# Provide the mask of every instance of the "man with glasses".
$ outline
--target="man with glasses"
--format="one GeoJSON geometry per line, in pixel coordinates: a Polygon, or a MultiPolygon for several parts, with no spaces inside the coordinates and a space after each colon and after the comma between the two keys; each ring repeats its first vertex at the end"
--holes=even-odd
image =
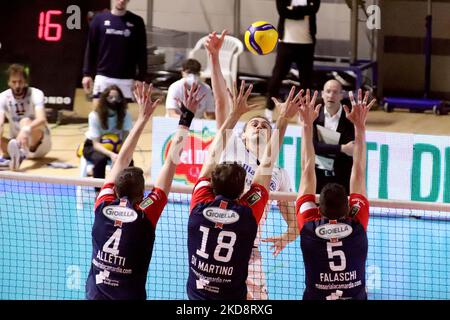
{"type": "Polygon", "coordinates": [[[328,183],[337,183],[343,186],[348,194],[352,164],[355,134],[353,125],[346,117],[341,102],[343,95],[342,85],[337,80],[330,80],[325,83],[322,91],[323,105],[320,109],[318,118],[314,121],[313,132],[313,141],[316,154],[316,170],[317,182],[316,193],[319,194],[324,186],[328,183]],[[326,137],[326,135],[335,137],[335,144],[326,137]]]}

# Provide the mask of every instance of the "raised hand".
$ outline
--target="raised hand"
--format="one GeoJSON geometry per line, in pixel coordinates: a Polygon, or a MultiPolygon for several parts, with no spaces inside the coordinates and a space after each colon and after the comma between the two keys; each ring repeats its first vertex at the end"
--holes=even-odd
{"type": "Polygon", "coordinates": [[[160,100],[159,98],[152,102],[151,95],[153,87],[152,84],[149,85],[144,82],[143,83],[137,82],[134,87],[133,93],[137,102],[139,106],[139,112],[138,119],[148,120],[151,116],[155,110],[160,100]]]}
{"type": "Polygon", "coordinates": [[[314,93],[312,98],[311,100],[310,90],[308,89],[307,88],[305,97],[301,98],[301,105],[299,109],[300,120],[303,126],[312,126],[314,120],[318,117],[321,104],[315,106],[316,100],[318,95],[318,91],[314,91],[314,93]]]}
{"type": "Polygon", "coordinates": [[[197,82],[194,82],[189,88],[189,86],[185,81],[184,86],[183,95],[183,99],[181,100],[177,97],[174,99],[181,105],[183,105],[193,113],[195,114],[196,111],[200,103],[204,97],[205,97],[206,93],[203,93],[200,97],[199,95],[199,91],[200,87],[197,82]]]}
{"type": "Polygon", "coordinates": [[[284,103],[279,101],[279,100],[272,96],[272,100],[277,108],[280,110],[280,117],[284,117],[288,119],[289,119],[296,115],[301,105],[303,90],[299,90],[301,91],[294,97],[294,95],[296,87],[292,86],[289,94],[288,97],[284,103]]]}
{"type": "Polygon", "coordinates": [[[246,91],[245,88],[245,81],[241,81],[241,84],[240,89],[238,94],[237,92],[236,83],[234,83],[233,89],[233,93],[227,88],[230,98],[232,102],[231,112],[234,113],[238,114],[239,116],[242,115],[258,106],[257,104],[248,105],[247,101],[249,96],[250,95],[253,88],[253,85],[249,85],[248,89],[246,91]]]}
{"type": "Polygon", "coordinates": [[[292,240],[288,234],[285,233],[280,235],[263,239],[262,238],[262,242],[274,243],[269,247],[269,250],[272,250],[272,253],[275,258],[286,246],[288,244],[292,241],[295,240],[296,236],[292,240]]]}
{"type": "Polygon", "coordinates": [[[360,88],[358,91],[358,101],[356,102],[352,91],[349,92],[349,96],[352,106],[352,110],[350,111],[348,106],[344,105],[343,107],[346,114],[347,119],[348,119],[353,123],[355,127],[364,128],[368,113],[373,105],[374,105],[377,99],[372,99],[370,103],[367,104],[369,97],[369,91],[365,91],[364,98],[362,98],[362,91],[360,88]]]}
{"type": "Polygon", "coordinates": [[[213,32],[209,34],[208,38],[205,43],[205,47],[210,55],[217,55],[219,52],[221,48],[226,34],[227,36],[228,31],[227,30],[223,30],[220,36],[217,36],[217,32],[213,32]]]}

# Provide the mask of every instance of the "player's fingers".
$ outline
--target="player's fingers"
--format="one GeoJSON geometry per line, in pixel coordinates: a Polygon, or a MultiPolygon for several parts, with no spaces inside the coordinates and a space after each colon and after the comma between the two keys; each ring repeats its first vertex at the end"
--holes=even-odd
{"type": "Polygon", "coordinates": [[[310,104],[313,106],[314,106],[318,95],[318,91],[316,91],[318,90],[314,91],[313,97],[310,104]]]}
{"type": "Polygon", "coordinates": [[[278,105],[281,103],[278,101],[279,100],[274,97],[271,98],[271,100],[275,103],[273,104],[278,105]]]}
{"type": "Polygon", "coordinates": [[[369,111],[375,103],[376,101],[376,99],[372,99],[372,100],[367,107],[368,112],[369,111]]]}
{"type": "Polygon", "coordinates": [[[362,102],[362,89],[358,89],[358,104],[360,105],[362,102]]]}
{"type": "Polygon", "coordinates": [[[367,104],[369,96],[369,91],[366,91],[364,96],[363,103],[365,105],[367,104]]]}
{"type": "Polygon", "coordinates": [[[242,97],[244,96],[245,85],[245,81],[243,80],[242,79],[239,92],[239,96],[242,97]]]}
{"type": "Polygon", "coordinates": [[[151,95],[153,88],[153,84],[150,84],[148,87],[147,91],[147,95],[151,100],[151,95]]]}
{"type": "Polygon", "coordinates": [[[232,87],[233,91],[232,90],[233,95],[231,96],[236,97],[237,95],[237,82],[235,81],[233,81],[233,89],[232,87]]]}
{"type": "Polygon", "coordinates": [[[153,104],[152,105],[152,109],[151,107],[152,112],[156,109],[158,105],[161,101],[161,100],[159,97],[158,100],[157,98],[153,104]]]}
{"type": "Polygon", "coordinates": [[[295,86],[292,86],[287,99],[286,100],[286,104],[289,104],[292,100],[294,96],[295,90],[295,86]]]}
{"type": "Polygon", "coordinates": [[[356,104],[353,93],[352,91],[349,91],[349,97],[353,108],[354,107],[355,107],[356,104]]]}
{"type": "Polygon", "coordinates": [[[302,102],[304,90],[302,88],[297,94],[294,99],[294,101],[296,104],[302,102]]]}
{"type": "Polygon", "coordinates": [[[234,97],[233,93],[231,92],[230,88],[226,87],[228,88],[226,88],[229,96],[232,102],[233,101],[235,100],[234,97]]]}
{"type": "Polygon", "coordinates": [[[322,106],[322,104],[318,104],[315,108],[314,112],[315,110],[315,113],[319,113],[320,109],[322,106]]]}
{"type": "Polygon", "coordinates": [[[253,88],[253,86],[251,83],[245,93],[244,98],[246,100],[247,100],[251,93],[253,88]]]}
{"type": "Polygon", "coordinates": [[[310,103],[310,89],[307,89],[306,92],[305,101],[308,106],[310,103]]]}
{"type": "Polygon", "coordinates": [[[343,108],[345,112],[345,113],[347,117],[350,113],[349,107],[347,105],[343,105],[343,108]]]}

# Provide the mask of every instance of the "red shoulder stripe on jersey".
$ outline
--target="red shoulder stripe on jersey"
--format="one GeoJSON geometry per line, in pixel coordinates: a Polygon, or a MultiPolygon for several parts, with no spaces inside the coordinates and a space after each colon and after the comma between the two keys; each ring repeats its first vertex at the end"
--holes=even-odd
{"type": "Polygon", "coordinates": [[[315,203],[315,194],[305,194],[297,199],[296,204],[296,214],[298,227],[300,233],[305,223],[309,221],[313,221],[320,218],[320,213],[318,208],[315,203]]]}
{"type": "Polygon", "coordinates": [[[193,193],[191,198],[190,211],[198,204],[208,202],[214,200],[215,196],[211,186],[210,185],[210,178],[200,177],[202,178],[199,178],[195,186],[194,185],[193,193]]]}
{"type": "Polygon", "coordinates": [[[168,201],[167,195],[165,193],[161,188],[154,187],[147,197],[139,204],[139,208],[143,211],[145,215],[150,221],[155,228],[160,217],[168,201]]]}
{"type": "Polygon", "coordinates": [[[349,214],[351,218],[360,223],[361,223],[365,230],[367,231],[367,227],[369,219],[369,202],[365,196],[360,194],[355,193],[351,193],[349,199],[349,204],[350,210],[349,214]]]}
{"type": "Polygon", "coordinates": [[[108,201],[106,202],[111,202],[115,200],[117,198],[115,194],[114,188],[114,184],[115,183],[111,182],[109,183],[105,183],[102,187],[98,196],[97,197],[96,202],[95,200],[94,210],[102,203],[108,201]]]}
{"type": "Polygon", "coordinates": [[[264,212],[269,196],[267,189],[263,186],[259,184],[252,184],[249,190],[240,198],[239,203],[248,207],[251,209],[257,223],[259,223],[264,212]]]}

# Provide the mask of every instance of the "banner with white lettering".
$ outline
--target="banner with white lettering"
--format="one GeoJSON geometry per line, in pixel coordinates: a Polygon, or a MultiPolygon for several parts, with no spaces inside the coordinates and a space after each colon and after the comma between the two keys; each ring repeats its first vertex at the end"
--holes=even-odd
{"type": "MultiPolygon", "coordinates": [[[[438,202],[450,203],[450,136],[443,136],[421,135],[385,132],[367,131],[367,188],[369,198],[438,202]]],[[[195,119],[191,127],[190,137],[183,150],[175,176],[174,183],[193,185],[197,179],[209,145],[212,141],[216,132],[216,122],[209,120],[199,120],[195,119]]],[[[301,126],[290,124],[287,129],[283,144],[280,149],[278,164],[286,169],[290,175],[293,189],[298,190],[301,177],[301,126]]],[[[151,173],[153,182],[160,171],[170,146],[170,140],[178,125],[178,118],[153,117],[152,152],[152,164],[151,173]]],[[[242,132],[243,122],[239,122],[234,130],[239,134],[242,132]]]]}

